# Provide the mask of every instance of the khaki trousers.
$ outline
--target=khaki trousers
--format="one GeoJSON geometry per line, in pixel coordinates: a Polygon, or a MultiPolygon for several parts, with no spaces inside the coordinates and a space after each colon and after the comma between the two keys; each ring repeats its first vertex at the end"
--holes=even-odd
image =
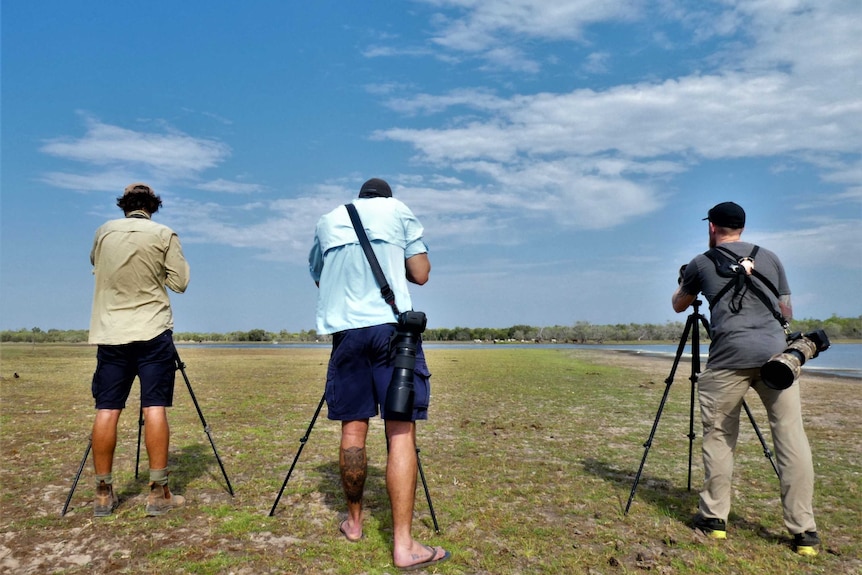
{"type": "Polygon", "coordinates": [[[770,389],[761,381],[759,368],[735,370],[705,370],[697,380],[703,427],[703,459],[705,475],[704,485],[700,494],[699,513],[705,517],[727,520],[731,504],[731,486],[735,450],[739,432],[741,405],[747,391],[753,386],[767,411],[780,479],[780,491],[785,525],[791,534],[816,530],[812,505],[814,478],[811,450],[803,426],[799,381],[782,391],[770,389]]]}

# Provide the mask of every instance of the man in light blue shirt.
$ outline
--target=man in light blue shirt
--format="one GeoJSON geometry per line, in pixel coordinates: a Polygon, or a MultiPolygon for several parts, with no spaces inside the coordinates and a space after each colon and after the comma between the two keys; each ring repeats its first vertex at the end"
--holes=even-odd
{"type": "MultiPolygon", "coordinates": [[[[345,206],[340,206],[319,219],[309,260],[311,276],[320,288],[317,309],[317,331],[323,335],[352,329],[396,322],[392,309],[380,296],[380,290],[365,256],[345,206]]],[[[422,238],[424,228],[404,203],[390,196],[360,196],[354,204],[386,278],[395,295],[397,308],[401,310],[413,309],[408,287],[409,272],[415,266],[421,274],[423,267],[428,267],[427,248],[422,238]]]]}
{"type": "MultiPolygon", "coordinates": [[[[396,332],[397,319],[392,308],[383,298],[345,206],[340,206],[319,218],[309,259],[310,274],[320,289],[316,316],[318,333],[333,335],[332,351],[327,372],[326,397],[329,419],[342,421],[342,434],[339,457],[342,483],[347,502],[348,517],[339,524],[339,531],[351,542],[362,540],[362,499],[367,472],[366,441],[370,418],[382,413],[394,369],[391,342],[396,332]]],[[[391,189],[385,181],[375,178],[363,183],[358,199],[353,202],[387,281],[395,296],[396,307],[404,312],[413,309],[407,282],[423,285],[428,281],[430,266],[421,223],[404,203],[392,197],[391,189]]],[[[442,548],[423,545],[411,537],[418,467],[414,421],[426,418],[430,394],[430,376],[419,340],[414,373],[415,400],[412,421],[385,419],[388,447],[386,480],[392,511],[394,531],[393,563],[400,568],[427,566],[449,559],[450,554],[442,548]]]]}

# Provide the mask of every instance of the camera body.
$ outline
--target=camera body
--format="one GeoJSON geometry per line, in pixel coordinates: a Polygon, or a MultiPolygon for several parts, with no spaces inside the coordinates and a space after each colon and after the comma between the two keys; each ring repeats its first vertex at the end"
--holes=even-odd
{"type": "Polygon", "coordinates": [[[415,393],[413,382],[417,348],[421,339],[421,334],[425,331],[427,320],[425,313],[411,310],[400,314],[392,344],[394,348],[394,369],[390,383],[388,387],[384,408],[384,418],[409,422],[412,418],[415,393]]]}
{"type": "Polygon", "coordinates": [[[797,332],[788,336],[788,347],[782,352],[772,357],[761,369],[761,376],[765,384],[772,389],[781,390],[789,388],[800,375],[802,365],[808,360],[813,358],[830,347],[830,342],[825,332],[821,329],[804,334],[797,332]]]}

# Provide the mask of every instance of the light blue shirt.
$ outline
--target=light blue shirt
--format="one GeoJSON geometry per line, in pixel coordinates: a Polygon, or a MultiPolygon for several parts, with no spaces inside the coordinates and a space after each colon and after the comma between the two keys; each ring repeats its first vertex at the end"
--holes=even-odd
{"type": "MultiPolygon", "coordinates": [[[[321,217],[316,226],[314,243],[309,255],[309,268],[312,277],[319,285],[316,321],[318,334],[326,334],[395,322],[396,318],[392,309],[383,299],[378,285],[360,244],[347,211],[342,205],[321,217]]],[[[424,228],[406,205],[396,198],[359,198],[353,202],[385,276],[395,296],[396,304],[400,311],[412,310],[412,303],[408,289],[405,259],[429,251],[422,238],[424,228]]]]}

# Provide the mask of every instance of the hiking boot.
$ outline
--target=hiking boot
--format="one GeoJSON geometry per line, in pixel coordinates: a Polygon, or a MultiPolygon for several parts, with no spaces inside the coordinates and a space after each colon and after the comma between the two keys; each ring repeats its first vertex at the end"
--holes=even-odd
{"type": "Polygon", "coordinates": [[[807,531],[803,533],[793,535],[793,544],[795,552],[800,555],[809,557],[813,557],[817,555],[819,551],[819,547],[821,542],[816,531],[807,531]]]}
{"type": "Polygon", "coordinates": [[[96,491],[93,505],[95,517],[105,517],[111,515],[112,511],[118,507],[119,502],[118,497],[114,491],[111,484],[107,484],[101,480],[96,491]]]}
{"type": "Polygon", "coordinates": [[[699,514],[693,518],[693,527],[697,530],[701,531],[706,536],[714,539],[723,540],[727,538],[726,527],[726,521],[716,518],[706,518],[699,514]]]}
{"type": "Polygon", "coordinates": [[[151,484],[151,488],[147,501],[146,512],[148,516],[158,516],[166,513],[172,509],[183,506],[185,502],[185,498],[179,495],[175,495],[171,493],[167,485],[161,486],[162,485],[151,484]]]}

